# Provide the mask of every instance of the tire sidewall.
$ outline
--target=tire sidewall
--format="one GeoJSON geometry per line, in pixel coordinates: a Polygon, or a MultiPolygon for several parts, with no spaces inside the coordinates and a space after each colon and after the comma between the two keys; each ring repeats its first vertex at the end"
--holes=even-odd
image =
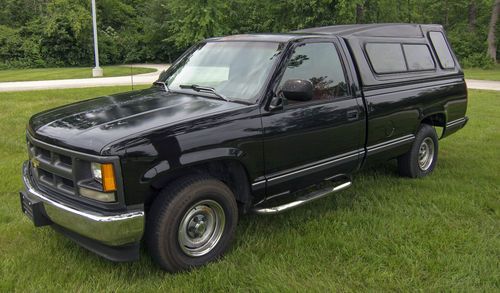
{"type": "Polygon", "coordinates": [[[439,151],[438,138],[435,130],[431,125],[423,124],[417,133],[416,137],[415,142],[412,147],[411,154],[411,167],[412,171],[416,176],[414,177],[422,177],[427,175],[433,171],[437,163],[438,157],[438,149],[439,151]],[[431,138],[433,142],[434,146],[434,150],[433,159],[431,165],[425,171],[421,169],[418,162],[419,152],[420,147],[422,143],[427,137],[431,138]]]}
{"type": "Polygon", "coordinates": [[[199,181],[181,190],[175,196],[169,204],[165,212],[165,217],[158,219],[160,221],[157,241],[160,256],[163,260],[168,259],[170,263],[166,265],[173,266],[180,270],[184,270],[203,265],[220,257],[228,248],[234,236],[238,215],[236,203],[233,195],[229,188],[219,181],[214,179],[199,181]],[[215,201],[224,209],[225,219],[224,229],[221,237],[215,247],[209,252],[201,256],[195,257],[186,255],[180,246],[178,239],[179,226],[185,214],[198,202],[209,199],[215,201]]]}

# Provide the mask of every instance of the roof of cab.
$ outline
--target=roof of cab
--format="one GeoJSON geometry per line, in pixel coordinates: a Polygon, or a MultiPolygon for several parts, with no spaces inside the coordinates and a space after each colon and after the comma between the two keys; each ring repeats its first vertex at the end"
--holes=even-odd
{"type": "Polygon", "coordinates": [[[287,42],[292,39],[298,36],[295,34],[281,34],[275,33],[277,34],[269,33],[245,34],[232,35],[221,37],[217,37],[208,39],[208,41],[253,41],[274,42],[287,42]]]}
{"type": "Polygon", "coordinates": [[[343,36],[353,36],[376,37],[406,37],[404,38],[413,37],[423,37],[423,28],[430,29],[442,30],[442,25],[426,24],[417,24],[395,23],[386,23],[384,24],[366,24],[344,25],[340,25],[305,29],[296,31],[293,33],[312,34],[323,34],[343,36]]]}
{"type": "Polygon", "coordinates": [[[299,30],[288,33],[243,34],[212,38],[207,40],[222,41],[256,41],[279,42],[287,42],[293,39],[308,37],[316,37],[328,35],[333,35],[345,37],[351,36],[374,37],[390,37],[419,38],[423,37],[422,27],[429,29],[442,30],[442,25],[424,24],[386,23],[387,24],[361,24],[339,25],[311,28],[299,30]]]}

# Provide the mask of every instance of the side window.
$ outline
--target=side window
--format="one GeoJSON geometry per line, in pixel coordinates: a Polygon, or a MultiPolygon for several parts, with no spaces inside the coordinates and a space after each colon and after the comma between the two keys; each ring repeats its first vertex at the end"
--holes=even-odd
{"type": "Polygon", "coordinates": [[[342,65],[335,46],[333,43],[307,43],[296,47],[292,56],[288,63],[280,83],[279,88],[289,79],[299,79],[308,80],[312,82],[314,89],[313,101],[322,100],[327,100],[347,95],[346,81],[342,65]]]}
{"type": "Polygon", "coordinates": [[[409,71],[430,70],[435,69],[434,62],[428,47],[426,45],[410,44],[403,44],[403,48],[407,63],[409,71]]]}
{"type": "Polygon", "coordinates": [[[373,69],[377,74],[398,73],[403,73],[415,71],[434,70],[436,67],[428,46],[424,44],[412,44],[390,43],[368,43],[365,47],[366,52],[373,69]]]}
{"type": "Polygon", "coordinates": [[[455,68],[455,63],[449,48],[447,44],[443,34],[440,32],[429,32],[429,36],[430,38],[435,51],[438,57],[439,61],[440,64],[443,69],[451,69],[455,68]]]}
{"type": "Polygon", "coordinates": [[[407,69],[403,52],[400,43],[368,43],[365,48],[371,63],[375,72],[380,74],[387,73],[405,72],[407,69]]]}

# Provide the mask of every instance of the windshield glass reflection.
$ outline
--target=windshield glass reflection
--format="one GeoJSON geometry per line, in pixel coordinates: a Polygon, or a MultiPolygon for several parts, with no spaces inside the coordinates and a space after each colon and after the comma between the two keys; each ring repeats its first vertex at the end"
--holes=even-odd
{"type": "Polygon", "coordinates": [[[204,44],[200,44],[193,52],[178,63],[166,81],[169,89],[174,90],[187,90],[180,87],[182,85],[193,85],[204,86],[213,88],[216,92],[228,98],[254,102],[259,91],[263,86],[281,49],[282,44],[271,42],[235,42],[228,41],[224,42],[209,42],[204,44]]]}

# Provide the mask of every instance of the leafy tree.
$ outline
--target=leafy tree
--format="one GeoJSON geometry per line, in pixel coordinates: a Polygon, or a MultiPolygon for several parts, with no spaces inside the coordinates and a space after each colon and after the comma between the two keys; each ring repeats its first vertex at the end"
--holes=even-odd
{"type": "MultiPolygon", "coordinates": [[[[495,0],[284,0],[191,0],[96,0],[101,64],[117,64],[127,62],[170,62],[189,46],[207,37],[244,33],[265,32],[285,32],[310,27],[340,24],[388,22],[437,23],[444,25],[455,52],[464,65],[488,67],[493,64],[487,52],[494,58],[497,53],[497,25],[490,23],[495,0]],[[490,41],[488,46],[488,32],[490,41]]],[[[93,61],[92,26],[89,0],[0,0],[0,67],[26,67],[91,65],[93,61]]]]}
{"type": "Polygon", "coordinates": [[[500,0],[496,0],[494,4],[492,9],[491,18],[489,26],[488,39],[487,37],[488,46],[488,50],[487,52],[490,58],[491,58],[496,62],[497,49],[496,38],[496,28],[499,14],[500,10],[500,0]]]}
{"type": "Polygon", "coordinates": [[[48,4],[47,11],[47,16],[37,21],[42,28],[40,42],[41,50],[41,54],[48,64],[55,65],[71,65],[71,66],[91,64],[92,40],[92,36],[91,17],[89,13],[89,6],[85,0],[55,0],[48,4]]]}
{"type": "Polygon", "coordinates": [[[227,1],[219,0],[194,0],[190,1],[180,0],[170,0],[164,2],[171,14],[176,16],[167,21],[167,28],[171,33],[167,40],[173,41],[178,47],[186,47],[207,37],[225,35],[231,31],[226,25],[230,7],[227,1]]]}

